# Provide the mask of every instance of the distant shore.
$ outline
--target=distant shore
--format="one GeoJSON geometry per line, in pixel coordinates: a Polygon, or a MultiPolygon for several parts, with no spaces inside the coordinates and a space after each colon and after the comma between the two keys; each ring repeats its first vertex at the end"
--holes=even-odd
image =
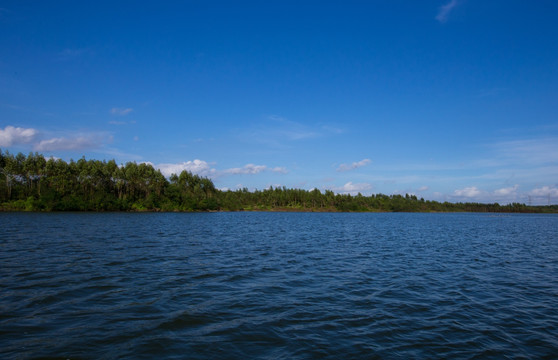
{"type": "Polygon", "coordinates": [[[221,209],[219,210],[172,210],[150,209],[109,210],[46,210],[5,208],[0,206],[0,212],[5,213],[13,212],[18,213],[32,212],[39,213],[62,213],[66,212],[87,213],[100,213],[104,212],[108,213],[112,212],[119,213],[215,213],[238,212],[252,212],[289,213],[383,213],[424,213],[441,214],[445,213],[449,214],[454,213],[475,213],[498,214],[515,214],[519,213],[528,214],[558,214],[558,210],[553,206],[543,209],[536,208],[529,211],[478,211],[456,210],[437,211],[433,210],[419,211],[399,211],[379,210],[375,209],[371,210],[356,210],[354,211],[340,210],[333,208],[290,208],[286,207],[276,208],[257,208],[230,210],[221,209]]]}
{"type": "Polygon", "coordinates": [[[250,191],[246,188],[235,190],[221,190],[216,188],[211,179],[185,171],[167,178],[150,164],[130,162],[119,166],[115,160],[105,161],[80,159],[68,162],[52,158],[46,159],[42,154],[32,153],[26,156],[20,152],[16,155],[0,150],[0,211],[130,211],[134,212],[153,211],[175,212],[236,211],[306,212],[476,212],[501,213],[558,213],[558,205],[531,206],[520,203],[501,205],[497,203],[455,203],[426,200],[413,194],[374,194],[370,195],[338,193],[328,190],[321,191],[317,189],[308,190],[279,187],[250,191]]]}

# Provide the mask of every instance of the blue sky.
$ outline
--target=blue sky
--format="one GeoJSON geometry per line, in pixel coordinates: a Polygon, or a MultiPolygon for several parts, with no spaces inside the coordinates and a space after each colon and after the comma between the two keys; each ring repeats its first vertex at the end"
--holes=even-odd
{"type": "Polygon", "coordinates": [[[167,1],[151,2],[1,1],[0,9],[0,148],[14,153],[34,151],[66,160],[85,158],[152,163],[166,174],[184,169],[212,178],[218,188],[262,189],[271,186],[330,189],[340,193],[387,194],[411,193],[430,200],[545,204],[558,202],[558,3],[554,1],[492,0],[391,1],[167,1]]]}

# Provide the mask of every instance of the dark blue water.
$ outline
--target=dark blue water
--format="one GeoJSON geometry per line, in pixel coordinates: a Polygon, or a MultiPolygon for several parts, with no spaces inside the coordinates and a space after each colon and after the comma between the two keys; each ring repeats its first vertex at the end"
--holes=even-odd
{"type": "Polygon", "coordinates": [[[421,358],[501,359],[554,358],[558,357],[558,217],[553,215],[284,213],[203,213],[199,214],[57,213],[0,213],[0,359],[51,357],[67,359],[161,358],[194,359],[222,358],[297,359],[325,358],[386,359],[421,358]]]}

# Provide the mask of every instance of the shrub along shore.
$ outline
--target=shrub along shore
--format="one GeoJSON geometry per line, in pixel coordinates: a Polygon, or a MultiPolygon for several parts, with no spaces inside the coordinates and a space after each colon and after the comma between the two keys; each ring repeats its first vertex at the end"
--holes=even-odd
{"type": "Polygon", "coordinates": [[[251,191],[244,189],[223,191],[216,188],[211,180],[186,171],[171,175],[168,179],[150,164],[130,162],[119,166],[114,160],[106,161],[80,159],[75,161],[66,162],[60,159],[49,158],[37,153],[15,155],[0,149],[0,210],[7,211],[219,211],[313,211],[334,212],[341,211],[364,212],[517,212],[558,213],[558,205],[544,206],[532,206],[516,203],[506,205],[474,203],[457,203],[430,201],[411,195],[389,195],[379,194],[367,196],[362,195],[336,194],[330,191],[291,189],[280,187],[251,191]]]}

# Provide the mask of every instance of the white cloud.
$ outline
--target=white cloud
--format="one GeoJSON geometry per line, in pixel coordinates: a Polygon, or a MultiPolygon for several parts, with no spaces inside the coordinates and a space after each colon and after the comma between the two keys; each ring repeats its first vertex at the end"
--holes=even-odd
{"type": "Polygon", "coordinates": [[[438,13],[435,18],[441,23],[443,23],[447,22],[449,15],[450,12],[458,5],[458,1],[456,0],[450,0],[450,2],[440,7],[438,13]]]}
{"type": "Polygon", "coordinates": [[[229,174],[257,174],[267,169],[267,166],[263,165],[260,165],[248,164],[241,168],[233,168],[225,170],[222,172],[229,174]]]}
{"type": "Polygon", "coordinates": [[[349,182],[344,185],[340,187],[335,187],[331,189],[334,191],[340,193],[353,194],[353,195],[358,193],[361,192],[367,191],[372,189],[372,185],[367,183],[358,183],[354,184],[351,182],[349,182]]]}
{"type": "Polygon", "coordinates": [[[62,138],[62,137],[43,140],[34,146],[35,151],[45,151],[68,150],[80,150],[90,148],[96,148],[100,144],[93,139],[88,137],[81,136],[74,138],[62,138]]]}
{"type": "Polygon", "coordinates": [[[266,171],[270,171],[278,173],[286,174],[288,172],[286,168],[282,167],[278,167],[270,168],[265,165],[260,165],[248,164],[240,168],[232,168],[222,171],[223,174],[239,175],[244,174],[257,174],[266,171]]]}
{"type": "Polygon", "coordinates": [[[118,115],[122,116],[127,115],[133,111],[133,109],[131,108],[115,108],[117,107],[110,109],[110,113],[114,115],[118,115]]]}
{"type": "Polygon", "coordinates": [[[31,128],[25,128],[9,126],[5,126],[4,130],[0,129],[0,146],[8,147],[9,146],[26,143],[32,142],[38,134],[38,130],[31,128]]]}
{"type": "Polygon", "coordinates": [[[499,196],[506,196],[515,195],[519,186],[520,185],[513,185],[515,186],[504,188],[498,189],[494,191],[494,195],[499,196]]]}
{"type": "Polygon", "coordinates": [[[287,174],[288,172],[288,170],[284,167],[276,167],[269,169],[273,172],[284,174],[287,174]]]}
{"type": "Polygon", "coordinates": [[[196,160],[179,163],[173,164],[165,164],[153,165],[154,167],[159,169],[164,176],[168,177],[173,174],[179,174],[185,170],[197,175],[204,176],[210,176],[216,174],[216,169],[211,168],[210,164],[205,161],[201,160],[195,159],[196,160]]]}
{"type": "Polygon", "coordinates": [[[546,186],[542,186],[544,187],[534,189],[529,192],[528,195],[538,197],[558,197],[558,188],[557,188],[553,186],[552,187],[546,186]]]}
{"type": "Polygon", "coordinates": [[[371,161],[370,159],[363,159],[363,160],[356,162],[351,163],[353,164],[341,164],[337,169],[338,172],[343,172],[353,170],[367,165],[372,162],[371,161]]]}
{"type": "MultiPolygon", "coordinates": [[[[80,150],[98,148],[103,144],[112,142],[112,137],[105,133],[100,132],[94,133],[89,133],[85,135],[66,133],[66,135],[39,140],[39,133],[38,129],[7,126],[4,130],[0,129],[0,146],[6,147],[21,144],[28,144],[32,147],[34,151],[47,151],[70,150],[80,150]]],[[[44,132],[42,134],[44,139],[44,132]]]]}
{"type": "Polygon", "coordinates": [[[467,187],[463,189],[459,189],[454,191],[454,195],[460,197],[465,197],[472,198],[478,196],[482,193],[478,188],[473,186],[474,187],[467,187]]]}
{"type": "Polygon", "coordinates": [[[162,174],[168,177],[172,174],[179,174],[184,170],[185,170],[197,175],[209,177],[216,177],[226,175],[245,175],[243,174],[251,175],[258,174],[265,171],[270,171],[278,173],[287,173],[287,169],[283,167],[278,167],[270,168],[265,165],[248,164],[239,168],[233,168],[222,170],[218,170],[214,168],[208,162],[197,159],[196,160],[173,164],[171,163],[152,165],[156,168],[160,170],[162,174]]]}
{"type": "Polygon", "coordinates": [[[428,186],[423,186],[419,188],[416,190],[419,192],[421,192],[429,190],[429,187],[428,186]]]}

